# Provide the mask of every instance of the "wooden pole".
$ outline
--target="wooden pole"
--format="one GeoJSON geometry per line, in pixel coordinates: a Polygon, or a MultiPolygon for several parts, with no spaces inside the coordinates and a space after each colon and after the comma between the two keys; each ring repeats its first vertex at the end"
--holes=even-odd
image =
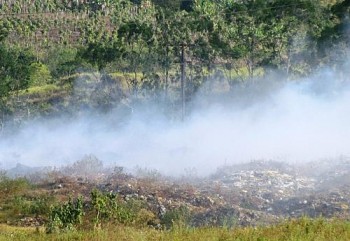
{"type": "Polygon", "coordinates": [[[185,116],[185,73],[186,75],[185,70],[186,65],[185,60],[185,46],[186,45],[182,44],[181,49],[181,92],[182,110],[182,121],[184,120],[185,116]]]}

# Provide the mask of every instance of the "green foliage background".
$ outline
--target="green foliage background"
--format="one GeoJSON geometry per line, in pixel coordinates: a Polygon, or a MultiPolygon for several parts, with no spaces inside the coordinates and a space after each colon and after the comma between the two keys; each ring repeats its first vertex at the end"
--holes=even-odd
{"type": "Polygon", "coordinates": [[[130,103],[149,99],[166,102],[171,106],[178,106],[180,81],[181,46],[185,46],[185,54],[187,81],[186,88],[187,102],[206,81],[218,76],[227,81],[230,92],[237,83],[246,83],[267,74],[272,68],[284,79],[291,80],[307,76],[323,66],[328,66],[339,72],[343,71],[348,56],[349,38],[349,0],[277,0],[267,1],[233,0],[131,1],[125,0],[69,1],[35,0],[34,4],[23,1],[0,1],[0,93],[1,123],[18,115],[18,122],[38,116],[62,112],[76,113],[82,105],[105,111],[121,103],[130,103]],[[82,98],[74,96],[75,91],[85,91],[87,85],[93,85],[90,89],[94,98],[88,98],[89,94],[82,98]],[[76,80],[87,77],[83,89],[77,89],[76,80]],[[54,91],[48,92],[46,85],[55,86],[54,91]]]}

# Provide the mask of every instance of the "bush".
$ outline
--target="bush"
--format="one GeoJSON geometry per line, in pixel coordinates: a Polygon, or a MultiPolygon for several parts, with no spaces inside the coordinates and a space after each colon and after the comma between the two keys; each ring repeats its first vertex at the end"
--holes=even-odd
{"type": "Polygon", "coordinates": [[[4,199],[8,200],[14,197],[15,196],[20,194],[29,189],[31,186],[27,180],[28,179],[23,178],[11,179],[5,176],[1,175],[0,180],[0,200],[4,200],[4,199]]]}
{"type": "Polygon", "coordinates": [[[156,217],[154,213],[146,209],[142,208],[137,214],[135,222],[136,226],[140,227],[144,227],[150,225],[154,225],[156,222],[156,217]]]}
{"type": "Polygon", "coordinates": [[[113,217],[117,211],[117,206],[116,199],[115,201],[116,195],[112,193],[103,194],[95,188],[91,193],[91,203],[94,216],[93,222],[95,227],[100,226],[102,221],[110,221],[113,217]]]}
{"type": "Polygon", "coordinates": [[[55,233],[63,231],[75,230],[77,225],[82,222],[82,218],[84,214],[83,209],[83,201],[81,196],[74,201],[70,197],[69,201],[61,205],[53,206],[51,209],[49,216],[49,221],[46,228],[46,233],[55,233]]]}
{"type": "Polygon", "coordinates": [[[166,228],[169,229],[175,226],[186,226],[188,223],[190,217],[190,213],[189,209],[185,206],[179,206],[181,207],[177,208],[167,211],[163,216],[161,220],[161,224],[166,228]]]}
{"type": "Polygon", "coordinates": [[[40,216],[38,215],[47,216],[50,212],[50,206],[53,202],[54,201],[54,197],[43,194],[38,196],[33,197],[27,196],[16,196],[11,203],[12,203],[11,207],[8,207],[13,210],[14,214],[20,214],[26,216],[40,216]]]}
{"type": "Polygon", "coordinates": [[[137,215],[137,213],[140,209],[139,205],[135,205],[136,202],[133,200],[129,200],[126,204],[117,199],[117,195],[113,193],[105,193],[105,194],[95,189],[91,193],[91,198],[92,210],[94,214],[94,223],[95,227],[99,227],[104,222],[110,222],[112,221],[124,224],[128,224],[133,223],[137,215]]]}
{"type": "Polygon", "coordinates": [[[29,74],[29,86],[41,86],[47,84],[51,82],[52,78],[51,74],[47,66],[41,63],[35,62],[30,65],[29,74]]]}

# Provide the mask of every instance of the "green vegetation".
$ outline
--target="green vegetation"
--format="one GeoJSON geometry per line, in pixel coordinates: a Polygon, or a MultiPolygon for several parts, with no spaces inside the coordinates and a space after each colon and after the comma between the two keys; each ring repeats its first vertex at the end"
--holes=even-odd
{"type": "MultiPolygon", "coordinates": [[[[76,174],[80,172],[83,164],[93,167],[99,166],[98,160],[89,155],[85,159],[78,161],[70,167],[65,167],[60,171],[68,171],[72,175],[66,176],[58,171],[51,171],[47,173],[37,173],[34,186],[34,181],[27,178],[8,178],[5,173],[0,173],[0,240],[120,240],[350,240],[350,224],[349,220],[338,218],[331,219],[321,218],[314,219],[303,217],[296,219],[282,220],[278,223],[253,227],[241,227],[235,224],[223,222],[214,223],[210,226],[192,226],[191,221],[193,213],[185,204],[176,206],[161,213],[153,207],[160,207],[151,203],[157,200],[150,195],[146,197],[135,193],[120,195],[112,191],[103,191],[95,178],[91,183],[82,181],[76,174]],[[37,176],[41,176],[40,182],[37,176]]],[[[113,181],[119,186],[126,180],[127,187],[133,178],[124,173],[122,168],[116,167],[112,175],[113,181]]],[[[142,178],[136,181],[140,184],[139,188],[147,187],[147,181],[142,178]]]]}
{"type": "Polygon", "coordinates": [[[349,22],[349,2],[343,0],[253,1],[213,0],[173,1],[164,0],[144,1],[112,0],[90,1],[68,1],[36,0],[33,4],[26,1],[12,1],[0,2],[0,93],[1,123],[12,120],[13,116],[20,116],[19,121],[38,116],[62,113],[77,113],[82,106],[105,111],[122,103],[144,102],[148,100],[159,100],[164,92],[165,100],[176,110],[179,102],[181,52],[183,45],[186,65],[186,101],[190,101],[199,88],[209,80],[219,78],[227,82],[225,92],[233,90],[237,84],[249,82],[263,77],[273,70],[277,72],[281,78],[291,80],[311,74],[320,67],[327,65],[336,70],[341,78],[347,75],[343,69],[349,46],[347,26],[349,22]],[[53,91],[34,97],[30,95],[30,89],[27,95],[13,101],[19,91],[46,85],[55,86],[60,89],[64,86],[66,91],[53,91]],[[83,79],[76,76],[90,72],[94,77],[95,84],[90,86],[77,84],[83,79]],[[93,98],[73,95],[93,89],[93,98]],[[101,96],[107,89],[112,91],[101,96]]]}
{"type": "Polygon", "coordinates": [[[124,205],[122,202],[117,200],[117,195],[112,193],[108,193],[104,194],[96,189],[92,191],[91,196],[92,211],[94,214],[94,221],[95,227],[101,226],[102,222],[106,223],[111,222],[117,222],[126,224],[134,222],[138,209],[135,209],[129,208],[128,205],[124,205]]]}
{"type": "Polygon", "coordinates": [[[326,241],[333,240],[350,240],[350,223],[345,221],[336,220],[328,221],[321,219],[314,220],[303,218],[299,220],[293,220],[273,226],[267,227],[254,227],[229,229],[225,228],[186,228],[178,227],[168,231],[159,231],[154,229],[144,228],[138,228],[116,225],[105,228],[107,229],[91,231],[75,231],[67,233],[55,234],[46,235],[43,231],[32,228],[25,228],[11,227],[4,225],[0,225],[0,240],[24,240],[29,241],[34,240],[38,241],[43,240],[136,240],[190,240],[221,241],[240,240],[314,240],[326,241]]]}
{"type": "MultiPolygon", "coordinates": [[[[186,101],[190,102],[201,86],[211,79],[219,79],[225,81],[220,93],[233,91],[239,84],[254,84],[273,70],[283,79],[291,81],[311,74],[323,66],[328,66],[338,72],[341,81],[349,75],[345,66],[349,48],[348,30],[350,5],[348,0],[254,0],[192,0],[171,1],[167,0],[140,1],[116,0],[78,1],[34,0],[30,2],[22,1],[0,1],[0,132],[6,129],[6,125],[17,126],[26,120],[39,117],[54,116],[62,113],[74,115],[83,110],[109,111],[119,105],[131,106],[135,103],[151,101],[163,102],[169,105],[168,110],[176,112],[180,105],[181,66],[186,66],[186,101]]],[[[160,218],[139,199],[120,200],[116,194],[95,190],[83,197],[64,198],[32,184],[26,179],[10,179],[0,174],[0,222],[14,224],[27,216],[34,217],[46,225],[46,230],[5,226],[0,226],[0,240],[206,240],[350,240],[350,222],[338,220],[331,221],[303,219],[290,221],[271,227],[245,228],[192,228],[187,226],[187,219],[191,215],[185,207],[172,210],[160,218]]],[[[90,169],[78,162],[73,169],[81,168],[87,177],[99,168],[99,161],[90,158],[90,169]]]]}
{"type": "Polygon", "coordinates": [[[25,216],[40,217],[40,216],[45,217],[49,214],[50,206],[54,201],[54,197],[49,195],[45,192],[41,193],[38,193],[34,185],[27,180],[23,178],[11,179],[4,175],[0,179],[0,218],[0,222],[14,222],[18,221],[21,217],[25,216]]]}
{"type": "Polygon", "coordinates": [[[73,202],[70,198],[68,202],[58,205],[52,207],[49,214],[49,220],[47,226],[47,230],[46,228],[47,233],[57,233],[63,230],[64,231],[68,231],[73,230],[75,229],[75,225],[79,224],[82,222],[83,210],[83,204],[82,197],[80,197],[75,201],[73,202]]]}

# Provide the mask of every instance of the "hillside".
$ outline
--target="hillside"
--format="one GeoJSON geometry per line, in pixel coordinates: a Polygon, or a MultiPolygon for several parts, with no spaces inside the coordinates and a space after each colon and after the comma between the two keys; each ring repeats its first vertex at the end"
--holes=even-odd
{"type": "Polygon", "coordinates": [[[296,2],[277,1],[195,1],[190,4],[186,2],[175,4],[170,12],[163,1],[133,3],[128,1],[38,1],[31,5],[24,1],[3,1],[0,6],[1,54],[0,88],[2,120],[2,124],[20,116],[20,122],[25,121],[23,111],[35,113],[34,118],[44,113],[57,113],[58,106],[67,105],[66,101],[75,91],[74,86],[80,74],[100,72],[114,81],[113,88],[122,94],[110,106],[122,103],[142,102],[146,98],[158,98],[161,94],[174,108],[169,108],[176,112],[184,102],[189,103],[193,97],[209,80],[220,79],[225,81],[225,92],[235,91],[237,85],[253,84],[269,75],[272,69],[281,79],[294,80],[307,77],[322,66],[329,66],[337,71],[340,81],[346,81],[347,71],[346,64],[348,40],[347,28],[349,9],[347,1],[317,1],[301,0],[296,2]],[[36,110],[38,106],[43,106],[42,110],[36,110]]]}

